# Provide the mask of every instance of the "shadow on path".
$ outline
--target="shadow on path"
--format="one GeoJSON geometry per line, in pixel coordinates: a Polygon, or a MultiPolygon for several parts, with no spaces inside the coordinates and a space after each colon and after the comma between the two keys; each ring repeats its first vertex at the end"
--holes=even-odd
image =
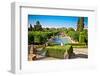
{"type": "Polygon", "coordinates": [[[47,58],[45,57],[40,57],[35,60],[41,60],[47,58]]]}
{"type": "Polygon", "coordinates": [[[71,59],[78,58],[88,58],[88,55],[84,54],[75,54],[75,55],[71,57],[71,59]]]}

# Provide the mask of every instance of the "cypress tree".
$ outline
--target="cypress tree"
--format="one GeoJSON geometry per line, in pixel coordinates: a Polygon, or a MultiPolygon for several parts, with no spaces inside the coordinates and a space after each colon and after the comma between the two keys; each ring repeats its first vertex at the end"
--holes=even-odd
{"type": "Polygon", "coordinates": [[[31,32],[33,28],[31,24],[30,25],[30,30],[31,32]]]}
{"type": "Polygon", "coordinates": [[[81,32],[82,30],[83,32],[84,26],[84,17],[79,17],[77,25],[77,31],[81,32]]]}

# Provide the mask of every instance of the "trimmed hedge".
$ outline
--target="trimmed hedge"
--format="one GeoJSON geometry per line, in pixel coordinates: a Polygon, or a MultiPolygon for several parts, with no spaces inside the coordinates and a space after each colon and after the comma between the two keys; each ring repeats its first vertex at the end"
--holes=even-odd
{"type": "Polygon", "coordinates": [[[28,44],[33,44],[34,42],[34,36],[31,32],[29,33],[28,34],[28,44]]]}
{"type": "Polygon", "coordinates": [[[52,42],[48,42],[48,46],[52,46],[59,45],[58,43],[52,42]]]}
{"type": "Polygon", "coordinates": [[[66,45],[70,45],[74,48],[86,48],[89,47],[85,44],[87,43],[69,43],[66,45]]]}
{"type": "Polygon", "coordinates": [[[58,33],[59,32],[55,31],[51,32],[53,31],[49,32],[37,31],[29,31],[28,34],[28,42],[29,44],[36,43],[40,44],[44,43],[52,36],[58,33]]]}
{"type": "Polygon", "coordinates": [[[58,58],[63,59],[66,57],[64,56],[66,52],[66,56],[67,54],[69,59],[72,53],[73,55],[73,49],[71,45],[67,45],[65,46],[49,46],[43,49],[45,50],[43,51],[47,51],[46,56],[58,58]]]}
{"type": "Polygon", "coordinates": [[[80,32],[79,39],[79,43],[85,43],[85,36],[84,32],[80,32]]]}
{"type": "Polygon", "coordinates": [[[66,45],[78,46],[85,46],[87,44],[83,43],[69,43],[66,45]]]}

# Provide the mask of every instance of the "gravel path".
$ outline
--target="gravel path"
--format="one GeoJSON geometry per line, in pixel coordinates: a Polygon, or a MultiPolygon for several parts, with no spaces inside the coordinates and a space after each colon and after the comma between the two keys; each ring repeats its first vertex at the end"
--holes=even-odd
{"type": "Polygon", "coordinates": [[[73,48],[74,53],[77,54],[84,54],[88,55],[88,48],[73,48]]]}

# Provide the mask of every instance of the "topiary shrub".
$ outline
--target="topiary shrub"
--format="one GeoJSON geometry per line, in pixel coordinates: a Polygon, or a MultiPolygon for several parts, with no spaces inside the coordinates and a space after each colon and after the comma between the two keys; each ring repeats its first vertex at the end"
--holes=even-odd
{"type": "Polygon", "coordinates": [[[85,43],[85,36],[83,32],[80,32],[79,39],[79,43],[85,43]]]}
{"type": "Polygon", "coordinates": [[[70,58],[72,53],[73,53],[73,49],[71,45],[67,45],[65,46],[49,46],[44,49],[44,51],[48,51],[46,52],[46,56],[58,58],[62,59],[69,58],[70,58]]]}
{"type": "Polygon", "coordinates": [[[67,51],[69,56],[68,55],[68,59],[69,57],[70,59],[73,54],[73,48],[70,44],[69,47],[67,51]]]}

